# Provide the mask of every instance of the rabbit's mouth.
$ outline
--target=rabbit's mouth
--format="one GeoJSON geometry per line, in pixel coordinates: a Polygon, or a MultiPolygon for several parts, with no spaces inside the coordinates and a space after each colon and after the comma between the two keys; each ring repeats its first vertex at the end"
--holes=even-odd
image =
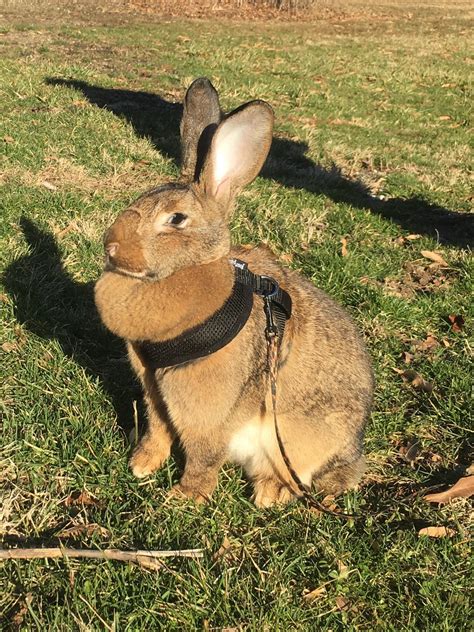
{"type": "Polygon", "coordinates": [[[125,276],[138,279],[151,279],[155,278],[155,274],[146,270],[131,270],[127,268],[124,268],[111,261],[107,256],[104,268],[104,272],[111,272],[125,276]]]}

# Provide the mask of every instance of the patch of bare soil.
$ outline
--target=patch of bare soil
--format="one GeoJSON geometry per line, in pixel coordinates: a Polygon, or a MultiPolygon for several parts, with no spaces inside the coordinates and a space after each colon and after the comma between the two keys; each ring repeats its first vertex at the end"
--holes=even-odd
{"type": "Polygon", "coordinates": [[[191,19],[221,19],[241,21],[318,22],[337,23],[389,20],[396,16],[411,19],[417,10],[417,5],[413,1],[393,3],[381,0],[375,3],[362,3],[352,0],[345,1],[339,0],[179,0],[104,0],[100,2],[93,0],[72,0],[60,4],[54,0],[0,0],[0,19],[11,23],[62,24],[100,25],[129,24],[151,18],[164,19],[186,18],[191,19]]]}

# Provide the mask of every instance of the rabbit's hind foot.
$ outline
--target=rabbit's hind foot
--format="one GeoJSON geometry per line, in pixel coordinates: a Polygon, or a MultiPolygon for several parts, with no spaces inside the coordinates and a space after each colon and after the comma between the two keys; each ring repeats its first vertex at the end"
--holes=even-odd
{"type": "Polygon", "coordinates": [[[271,478],[255,481],[254,482],[254,493],[252,498],[255,505],[259,508],[266,508],[276,504],[284,505],[288,503],[295,497],[293,493],[289,488],[276,478],[271,478]]]}
{"type": "Polygon", "coordinates": [[[322,476],[316,476],[314,480],[315,487],[326,494],[336,496],[350,489],[356,489],[365,471],[365,459],[363,455],[351,462],[338,465],[322,474],[322,476]]]}

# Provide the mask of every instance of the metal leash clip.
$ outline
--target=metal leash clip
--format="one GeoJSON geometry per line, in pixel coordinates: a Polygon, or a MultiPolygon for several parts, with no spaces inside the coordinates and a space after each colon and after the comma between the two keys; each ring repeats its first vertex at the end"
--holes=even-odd
{"type": "Polygon", "coordinates": [[[272,299],[279,293],[279,285],[276,280],[271,277],[264,275],[259,275],[260,286],[258,293],[264,298],[264,309],[266,317],[266,327],[265,332],[267,339],[273,338],[278,335],[278,329],[273,319],[272,304],[272,299]],[[269,283],[270,287],[267,289],[263,289],[262,285],[262,281],[269,283]]]}

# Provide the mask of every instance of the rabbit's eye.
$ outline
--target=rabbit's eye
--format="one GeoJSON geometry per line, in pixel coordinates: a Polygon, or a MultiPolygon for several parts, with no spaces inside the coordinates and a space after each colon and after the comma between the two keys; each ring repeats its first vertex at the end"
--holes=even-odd
{"type": "Polygon", "coordinates": [[[167,223],[173,226],[178,227],[183,225],[186,220],[187,220],[188,216],[182,213],[175,213],[168,218],[167,223]]]}

